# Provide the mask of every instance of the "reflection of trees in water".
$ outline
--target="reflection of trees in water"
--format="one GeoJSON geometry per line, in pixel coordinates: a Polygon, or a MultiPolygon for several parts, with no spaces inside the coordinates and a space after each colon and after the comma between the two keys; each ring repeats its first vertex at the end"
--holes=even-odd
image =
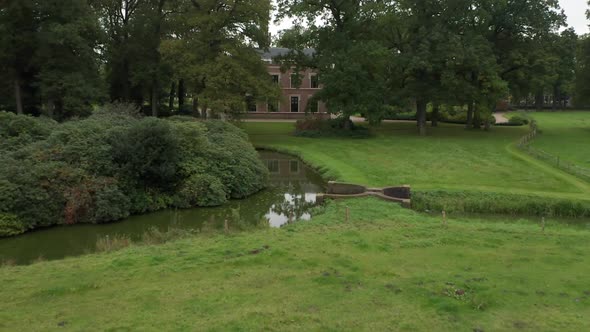
{"type": "Polygon", "coordinates": [[[259,228],[268,227],[268,222],[264,216],[263,210],[257,213],[249,209],[243,209],[241,204],[237,204],[231,207],[228,207],[222,210],[217,210],[209,215],[201,225],[200,230],[205,233],[211,231],[219,231],[225,229],[226,222],[230,230],[245,230],[255,228],[259,228]]]}
{"type": "Polygon", "coordinates": [[[286,193],[282,193],[282,200],[277,200],[278,203],[273,204],[270,208],[270,212],[274,213],[281,216],[287,217],[289,222],[293,222],[302,218],[315,204],[315,199],[307,199],[305,192],[293,190],[295,186],[291,185],[287,188],[286,193]]]}
{"type": "Polygon", "coordinates": [[[192,214],[189,218],[194,226],[194,220],[198,220],[202,232],[223,230],[226,220],[231,230],[273,226],[278,227],[286,222],[310,218],[309,211],[315,204],[315,194],[324,191],[324,182],[318,174],[299,161],[295,164],[293,157],[272,153],[264,153],[263,161],[267,162],[270,160],[279,162],[277,172],[270,175],[268,188],[260,193],[243,200],[233,200],[221,207],[204,210],[198,209],[203,212],[192,214]]]}

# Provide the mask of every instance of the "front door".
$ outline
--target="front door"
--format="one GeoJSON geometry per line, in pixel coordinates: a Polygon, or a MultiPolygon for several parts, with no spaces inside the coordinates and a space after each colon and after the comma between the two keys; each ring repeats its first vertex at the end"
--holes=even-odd
{"type": "Polygon", "coordinates": [[[299,112],[299,97],[297,96],[292,96],[291,99],[291,112],[299,112]]]}

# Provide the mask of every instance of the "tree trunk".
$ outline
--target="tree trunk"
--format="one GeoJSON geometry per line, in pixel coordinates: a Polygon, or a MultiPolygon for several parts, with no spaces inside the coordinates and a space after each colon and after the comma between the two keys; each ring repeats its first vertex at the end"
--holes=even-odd
{"type": "Polygon", "coordinates": [[[201,111],[201,118],[203,119],[207,119],[208,117],[207,109],[207,105],[204,105],[204,106],[201,111]]]}
{"type": "Polygon", "coordinates": [[[152,116],[157,117],[158,115],[158,109],[159,95],[158,90],[159,92],[157,85],[154,83],[152,87],[151,98],[151,106],[152,116]]]}
{"type": "Polygon", "coordinates": [[[22,96],[20,82],[18,78],[16,78],[14,83],[15,91],[15,98],[16,104],[17,114],[24,114],[22,99],[22,96]]]}
{"type": "Polygon", "coordinates": [[[54,119],[56,119],[58,121],[63,121],[65,118],[63,100],[60,98],[59,98],[55,101],[54,114],[54,119]]]}
{"type": "MultiPolygon", "coordinates": [[[[123,91],[122,92],[123,100],[126,102],[130,102],[132,99],[131,93],[131,89],[129,77],[130,67],[128,59],[124,59],[123,62],[123,72],[122,74],[123,78],[121,79],[123,91]]],[[[120,99],[114,96],[111,96],[113,100],[115,100],[120,99]]],[[[125,57],[128,55],[124,55],[125,57]]]]}
{"type": "Polygon", "coordinates": [[[163,15],[163,10],[166,0],[160,0],[158,4],[157,13],[157,22],[155,23],[154,38],[156,38],[156,43],[154,51],[153,49],[154,60],[154,64],[155,70],[152,79],[152,115],[157,117],[158,113],[159,93],[159,78],[158,71],[161,61],[161,57],[159,52],[159,48],[161,43],[161,34],[163,15]]]}
{"type": "Polygon", "coordinates": [[[491,116],[489,115],[493,115],[497,110],[497,104],[493,104],[491,108],[492,109],[492,113],[490,114],[486,114],[486,118],[484,122],[484,129],[485,131],[489,131],[491,128],[491,122],[490,120],[491,116]]]}
{"type": "Polygon", "coordinates": [[[174,107],[174,103],[176,91],[176,83],[174,80],[171,84],[171,87],[169,95],[169,110],[172,111],[174,107]]]}
{"type": "Polygon", "coordinates": [[[193,95],[192,112],[193,116],[196,117],[200,117],[199,102],[198,97],[195,95],[193,95]]]}
{"type": "Polygon", "coordinates": [[[471,128],[473,123],[474,105],[473,101],[470,101],[468,105],[467,117],[466,124],[466,129],[467,129],[471,128]]]}
{"type": "Polygon", "coordinates": [[[52,99],[51,98],[48,102],[47,107],[47,114],[51,119],[55,119],[55,113],[54,115],[55,105],[52,99]]]}
{"type": "Polygon", "coordinates": [[[475,105],[474,104],[473,121],[473,128],[476,129],[481,129],[481,126],[482,122],[480,108],[475,105]]]}
{"type": "Polygon", "coordinates": [[[544,101],[543,99],[544,97],[543,93],[544,92],[540,91],[536,93],[535,98],[535,108],[540,111],[541,110],[543,109],[544,101]]]}
{"type": "Polygon", "coordinates": [[[421,136],[425,136],[426,134],[426,113],[427,103],[424,101],[420,99],[419,98],[416,102],[417,112],[417,120],[418,124],[419,132],[421,136]]]}
{"type": "Polygon", "coordinates": [[[554,112],[557,108],[559,101],[560,96],[558,87],[556,86],[554,86],[553,93],[552,108],[554,112]]]}
{"type": "Polygon", "coordinates": [[[184,79],[180,79],[178,83],[178,97],[179,111],[181,111],[181,113],[184,109],[185,101],[185,94],[186,96],[185,87],[184,79]]]}
{"type": "Polygon", "coordinates": [[[440,108],[438,104],[434,104],[433,109],[431,123],[432,127],[438,127],[439,113],[439,108],[440,108]]]}

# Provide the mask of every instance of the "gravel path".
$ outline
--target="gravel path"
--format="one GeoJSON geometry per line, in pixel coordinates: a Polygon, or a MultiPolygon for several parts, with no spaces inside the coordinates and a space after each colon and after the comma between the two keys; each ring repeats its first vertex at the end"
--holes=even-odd
{"type": "Polygon", "coordinates": [[[506,113],[502,113],[504,112],[500,113],[494,113],[494,116],[496,120],[496,123],[508,123],[509,121],[509,119],[505,117],[506,113]]]}

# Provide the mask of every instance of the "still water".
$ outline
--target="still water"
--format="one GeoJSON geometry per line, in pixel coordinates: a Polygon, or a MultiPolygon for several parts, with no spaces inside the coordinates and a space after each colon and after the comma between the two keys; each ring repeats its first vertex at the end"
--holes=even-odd
{"type": "Polygon", "coordinates": [[[317,193],[324,191],[325,184],[320,175],[292,156],[272,152],[260,151],[260,157],[270,170],[269,186],[266,190],[242,200],[234,200],[220,207],[182,210],[167,210],[128,218],[119,222],[101,225],[84,225],[62,226],[39,230],[12,238],[0,239],[0,261],[12,261],[18,264],[26,264],[38,259],[52,260],[94,252],[97,240],[106,236],[125,235],[134,240],[140,239],[145,232],[154,227],[164,231],[173,228],[200,230],[223,230],[226,219],[231,227],[241,227],[251,225],[268,225],[272,227],[279,227],[296,220],[307,220],[311,219],[310,210],[315,204],[317,193]]]}

